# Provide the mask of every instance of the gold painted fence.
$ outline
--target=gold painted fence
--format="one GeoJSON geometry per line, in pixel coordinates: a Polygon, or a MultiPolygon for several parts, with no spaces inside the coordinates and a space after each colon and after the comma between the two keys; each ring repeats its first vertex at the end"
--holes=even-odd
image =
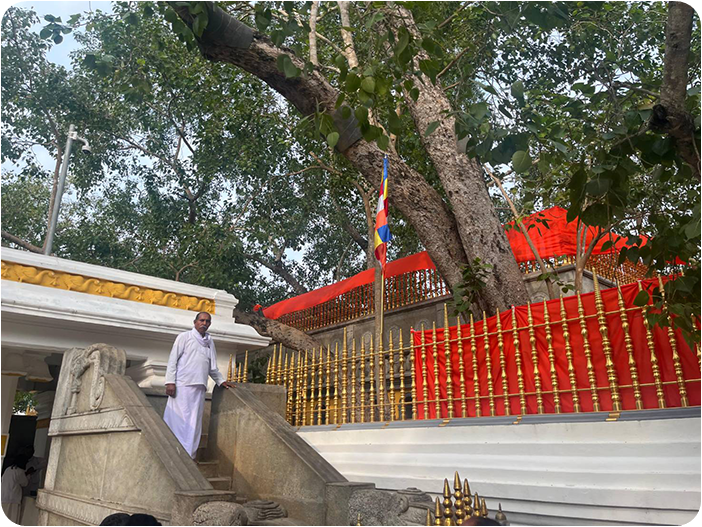
{"type": "Polygon", "coordinates": [[[554,301],[531,304],[463,325],[450,326],[445,305],[444,328],[413,330],[410,343],[403,334],[388,333],[388,350],[368,342],[347,339],[345,331],[341,348],[328,346],[301,352],[275,347],[268,364],[266,382],[287,387],[286,418],[292,425],[301,426],[421,419],[609,411],[611,420],[617,418],[620,411],[692,406],[700,405],[700,349],[691,350],[673,328],[650,328],[644,318],[649,306],[633,306],[633,298],[640,287],[653,287],[654,280],[607,290],[554,301]],[[538,312],[543,318],[535,321],[538,312]]]}

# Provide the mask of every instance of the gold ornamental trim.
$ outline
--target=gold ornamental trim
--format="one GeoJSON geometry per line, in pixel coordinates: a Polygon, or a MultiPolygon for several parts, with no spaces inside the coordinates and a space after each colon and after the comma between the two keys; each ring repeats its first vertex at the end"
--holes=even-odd
{"type": "Polygon", "coordinates": [[[192,311],[215,313],[215,303],[210,299],[195,297],[177,293],[106,280],[37,267],[2,261],[0,265],[0,274],[2,279],[12,281],[114,298],[192,311]]]}

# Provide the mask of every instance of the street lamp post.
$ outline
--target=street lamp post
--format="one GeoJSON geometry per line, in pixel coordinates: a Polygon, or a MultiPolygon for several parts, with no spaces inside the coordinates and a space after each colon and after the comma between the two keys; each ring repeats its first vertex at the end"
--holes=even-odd
{"type": "Polygon", "coordinates": [[[90,147],[87,140],[78,136],[74,125],[70,123],[66,145],[55,196],[50,222],[47,233],[47,238],[43,254],[50,255],[52,250],[53,241],[57,224],[60,206],[69,164],[72,146],[75,140],[82,142],[83,144],[82,150],[87,153],[91,152],[90,147]]]}

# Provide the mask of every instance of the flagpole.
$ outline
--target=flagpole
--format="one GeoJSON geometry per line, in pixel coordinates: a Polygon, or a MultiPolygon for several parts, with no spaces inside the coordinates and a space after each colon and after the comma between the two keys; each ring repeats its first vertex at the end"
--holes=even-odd
{"type": "Polygon", "coordinates": [[[381,278],[380,301],[380,341],[382,344],[383,338],[384,311],[384,297],[385,267],[381,265],[381,278]]]}

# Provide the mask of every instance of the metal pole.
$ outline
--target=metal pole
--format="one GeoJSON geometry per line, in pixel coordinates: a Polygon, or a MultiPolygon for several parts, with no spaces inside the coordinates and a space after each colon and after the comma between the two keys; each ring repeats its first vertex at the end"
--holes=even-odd
{"type": "Polygon", "coordinates": [[[73,141],[76,134],[74,125],[70,124],[64,155],[59,178],[57,185],[56,194],[52,211],[51,220],[48,228],[46,244],[43,254],[50,255],[52,250],[53,240],[57,224],[60,205],[65,184],[73,141]]]}

